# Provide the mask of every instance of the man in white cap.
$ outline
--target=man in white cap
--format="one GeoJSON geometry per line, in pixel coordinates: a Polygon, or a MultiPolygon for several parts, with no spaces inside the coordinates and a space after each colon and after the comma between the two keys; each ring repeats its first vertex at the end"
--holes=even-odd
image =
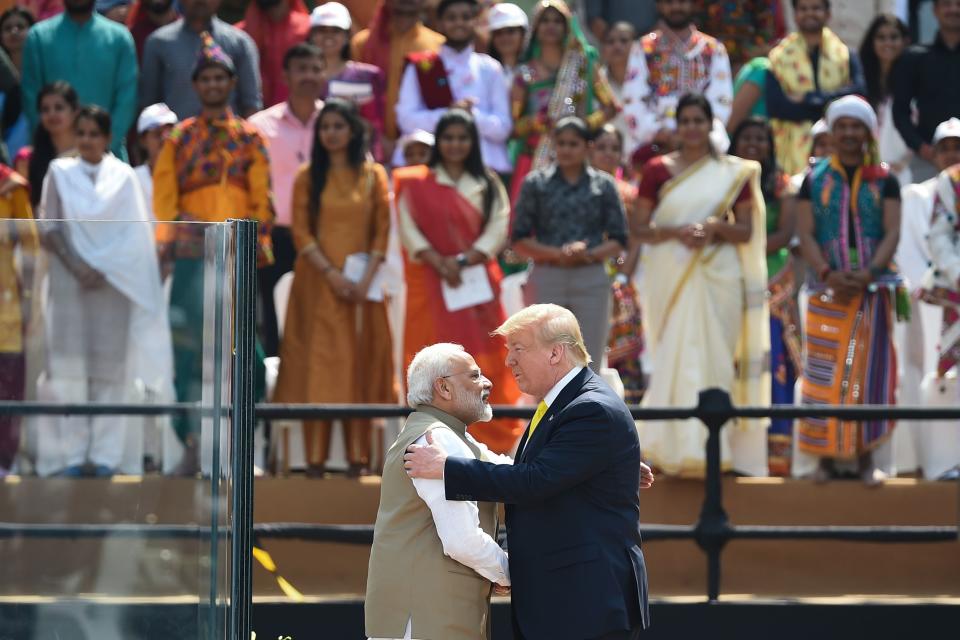
{"type": "MultiPolygon", "coordinates": [[[[937,126],[933,138],[934,160],[941,173],[931,181],[933,185],[931,199],[933,212],[929,230],[929,249],[932,266],[929,275],[925,277],[921,294],[925,300],[944,308],[935,310],[936,321],[942,320],[942,326],[931,330],[935,338],[926,340],[928,344],[939,338],[939,345],[932,355],[936,360],[934,367],[928,369],[921,388],[921,404],[933,406],[956,406],[960,397],[956,374],[960,355],[960,253],[958,238],[960,206],[960,120],[953,118],[937,126]]],[[[960,442],[956,422],[931,422],[916,428],[913,439],[918,461],[927,479],[953,480],[960,477],[960,442]]]]}
{"type": "MultiPolygon", "coordinates": [[[[877,148],[877,116],[869,103],[857,96],[846,96],[830,104],[825,115],[834,137],[835,153],[815,164],[805,178],[798,195],[797,232],[805,260],[816,277],[807,282],[811,293],[805,324],[805,375],[801,386],[804,405],[894,404],[897,374],[893,332],[899,277],[890,270],[900,234],[900,191],[898,181],[880,161],[877,148]]],[[[803,474],[812,457],[820,458],[813,478],[824,481],[837,476],[836,461],[856,462],[858,474],[869,486],[881,483],[886,475],[875,465],[874,450],[890,441],[894,423],[888,420],[849,422],[820,418],[800,420],[793,472],[803,474]]]]}
{"type": "Polygon", "coordinates": [[[178,121],[176,114],[164,103],[156,103],[145,108],[137,119],[137,131],[139,143],[146,153],[146,161],[134,169],[139,180],[149,213],[153,218],[153,186],[152,171],[163,145],[164,141],[172,128],[178,121]]]}
{"type": "Polygon", "coordinates": [[[267,356],[279,355],[278,323],[273,301],[273,290],[279,280],[285,273],[292,271],[296,255],[291,232],[293,183],[299,167],[309,161],[314,138],[315,123],[323,103],[318,99],[323,77],[322,59],[318,48],[303,41],[291,47],[283,58],[283,75],[290,94],[286,100],[252,115],[249,120],[261,133],[266,144],[270,160],[270,172],[276,218],[271,232],[275,263],[258,271],[263,322],[264,349],[267,356]]]}
{"type": "MultiPolygon", "coordinates": [[[[438,26],[447,40],[438,53],[427,51],[410,54],[400,87],[396,111],[398,125],[404,134],[419,128],[432,133],[441,116],[450,108],[461,108],[473,114],[480,136],[480,148],[484,164],[498,173],[506,174],[512,171],[506,145],[512,129],[508,91],[503,85],[501,65],[486,54],[477,53],[474,49],[478,8],[477,0],[441,0],[437,8],[438,26]]],[[[398,164],[403,160],[397,153],[393,163],[398,164]]]]}
{"type": "MultiPolygon", "coordinates": [[[[937,345],[942,317],[942,309],[919,299],[931,259],[929,240],[936,196],[938,179],[934,178],[902,188],[902,206],[901,237],[896,256],[896,262],[909,287],[912,303],[911,318],[898,333],[898,350],[902,375],[899,394],[900,401],[907,405],[938,403],[935,399],[923,400],[928,395],[941,396],[941,385],[935,383],[937,364],[937,345]],[[928,374],[932,379],[923,384],[928,374]]],[[[927,478],[935,478],[960,461],[960,457],[940,463],[943,453],[953,448],[950,443],[960,444],[955,425],[948,422],[927,422],[915,425],[912,421],[902,421],[894,435],[897,467],[902,472],[920,467],[927,478]]],[[[960,120],[953,118],[938,125],[932,138],[934,164],[940,172],[960,162],[960,120]]]]}

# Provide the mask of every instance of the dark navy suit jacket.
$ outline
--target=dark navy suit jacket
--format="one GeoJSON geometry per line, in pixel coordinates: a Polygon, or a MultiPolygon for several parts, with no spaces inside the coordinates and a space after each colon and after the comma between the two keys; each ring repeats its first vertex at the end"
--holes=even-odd
{"type": "Polygon", "coordinates": [[[596,375],[586,367],[566,385],[546,412],[529,442],[523,437],[514,465],[496,465],[473,459],[448,457],[444,474],[447,499],[489,501],[505,503],[514,624],[527,640],[585,640],[649,624],[646,572],[639,531],[639,443],[635,425],[625,403],[596,375]]]}

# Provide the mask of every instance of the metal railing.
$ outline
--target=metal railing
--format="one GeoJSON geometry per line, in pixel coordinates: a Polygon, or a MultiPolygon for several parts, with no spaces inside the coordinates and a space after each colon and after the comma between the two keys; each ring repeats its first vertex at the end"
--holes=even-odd
{"type": "MultiPolygon", "coordinates": [[[[707,599],[713,603],[720,597],[721,555],[730,540],[825,540],[878,543],[940,543],[960,540],[957,526],[802,526],[732,525],[723,504],[720,453],[721,430],[733,418],[778,418],[831,417],[849,420],[960,420],[960,407],[846,406],[825,407],[789,406],[755,407],[733,407],[729,394],[716,388],[702,391],[696,408],[657,408],[629,407],[635,420],[698,419],[707,427],[705,493],[698,521],[691,525],[644,524],[639,530],[646,541],[693,540],[705,552],[707,563],[707,599]]],[[[243,527],[245,539],[231,547],[236,554],[252,542],[250,536],[260,539],[296,539],[332,543],[371,545],[373,538],[373,525],[326,525],[302,523],[252,523],[252,475],[234,495],[233,509],[250,527],[243,527]]],[[[247,427],[239,438],[245,450],[234,449],[235,465],[243,466],[243,460],[252,460],[252,431],[256,420],[301,419],[333,420],[347,418],[403,418],[411,412],[411,408],[395,405],[343,405],[259,404],[243,422],[247,427]]],[[[116,536],[163,538],[192,538],[213,534],[210,527],[191,525],[148,525],[132,524],[98,525],[22,524],[0,523],[0,537],[82,538],[116,536]]],[[[0,402],[0,414],[115,415],[212,415],[213,409],[189,403],[158,405],[93,404],[65,404],[0,402]]],[[[495,417],[532,418],[534,408],[495,406],[495,417]]],[[[239,535],[236,527],[231,531],[221,531],[219,535],[239,535]]],[[[220,410],[229,416],[229,407],[220,410]]]]}

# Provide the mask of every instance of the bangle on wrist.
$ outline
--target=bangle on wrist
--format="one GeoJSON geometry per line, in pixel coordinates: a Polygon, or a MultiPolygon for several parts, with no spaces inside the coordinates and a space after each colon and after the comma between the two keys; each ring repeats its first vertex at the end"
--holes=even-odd
{"type": "Polygon", "coordinates": [[[462,268],[468,266],[468,259],[465,253],[458,253],[455,258],[458,266],[462,268]]]}

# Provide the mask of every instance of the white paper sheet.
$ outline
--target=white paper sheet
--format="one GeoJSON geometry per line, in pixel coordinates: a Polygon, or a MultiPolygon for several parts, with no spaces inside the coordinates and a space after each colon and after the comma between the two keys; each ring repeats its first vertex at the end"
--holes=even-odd
{"type": "Polygon", "coordinates": [[[489,302],[494,299],[493,292],[484,263],[460,269],[460,274],[462,282],[460,286],[455,288],[448,285],[446,281],[442,281],[442,293],[447,310],[453,312],[489,302]]]}
{"type": "MultiPolygon", "coordinates": [[[[342,273],[345,278],[353,283],[357,283],[361,281],[365,275],[369,258],[368,254],[364,253],[357,253],[346,256],[342,273]]],[[[382,267],[378,267],[377,271],[372,280],[367,293],[367,300],[378,302],[383,302],[383,282],[382,267]]]]}

